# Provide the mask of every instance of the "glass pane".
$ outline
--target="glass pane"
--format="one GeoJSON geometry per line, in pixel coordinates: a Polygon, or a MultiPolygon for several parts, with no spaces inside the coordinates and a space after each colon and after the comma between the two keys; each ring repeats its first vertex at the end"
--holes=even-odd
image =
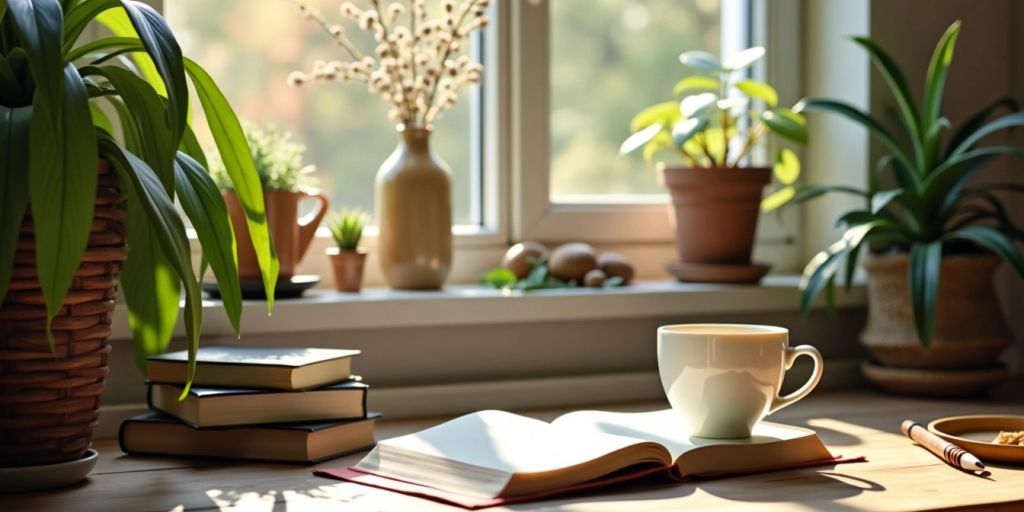
{"type": "MultiPolygon", "coordinates": [[[[165,14],[177,34],[185,54],[200,63],[213,76],[231,102],[240,118],[257,123],[273,123],[282,131],[291,131],[295,139],[307,145],[306,162],[317,165],[320,188],[330,197],[333,209],[358,207],[373,212],[375,172],[396,146],[395,125],[387,119],[388,104],[367,92],[364,85],[352,83],[312,83],[295,89],[287,84],[288,74],[296,70],[309,71],[316,60],[346,60],[342,49],[312,21],[305,20],[293,3],[279,0],[165,0],[165,14]]],[[[471,174],[479,169],[471,159],[471,146],[478,141],[472,135],[473,95],[469,88],[460,95],[459,102],[436,125],[433,140],[434,150],[453,170],[454,223],[477,224],[471,204],[477,194],[471,174]]],[[[336,0],[309,0],[332,23],[343,23],[352,39],[366,52],[373,38],[342,18],[336,0]]],[[[209,147],[214,145],[202,125],[202,112],[197,102],[193,112],[198,137],[209,147]]]]}
{"type": "Polygon", "coordinates": [[[629,135],[629,120],[643,108],[670,99],[672,88],[685,72],[677,58],[685,50],[702,49],[718,55],[721,45],[719,0],[558,0],[549,2],[551,13],[551,122],[552,152],[551,193],[557,202],[557,196],[600,195],[609,201],[611,195],[664,194],[664,190],[657,182],[653,166],[644,162],[640,153],[618,157],[620,143],[629,135]]]}

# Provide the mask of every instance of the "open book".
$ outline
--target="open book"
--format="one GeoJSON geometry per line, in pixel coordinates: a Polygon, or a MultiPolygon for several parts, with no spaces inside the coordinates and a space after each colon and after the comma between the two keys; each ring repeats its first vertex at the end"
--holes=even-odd
{"type": "Polygon", "coordinates": [[[533,499],[559,493],[606,485],[659,472],[681,482],[689,477],[754,472],[839,462],[826,448],[812,430],[765,422],[756,426],[752,438],[727,440],[690,437],[673,409],[646,413],[621,413],[586,411],[568,413],[549,423],[501,411],[484,411],[466,415],[420,432],[379,442],[372,452],[354,467],[340,470],[322,471],[316,473],[474,508],[533,499]]]}

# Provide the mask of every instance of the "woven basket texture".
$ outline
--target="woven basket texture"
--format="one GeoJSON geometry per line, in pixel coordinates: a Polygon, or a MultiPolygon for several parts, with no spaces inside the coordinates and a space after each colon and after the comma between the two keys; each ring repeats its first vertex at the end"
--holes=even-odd
{"type": "Polygon", "coordinates": [[[45,333],[46,309],[36,274],[32,214],[27,212],[21,228],[10,287],[0,306],[0,466],[21,466],[46,464],[79,459],[90,445],[98,417],[100,397],[108,370],[108,356],[111,349],[107,342],[121,266],[127,255],[124,200],[108,162],[101,160],[98,164],[98,183],[94,213],[87,249],[62,307],[51,323],[56,351],[51,351],[45,333]]]}

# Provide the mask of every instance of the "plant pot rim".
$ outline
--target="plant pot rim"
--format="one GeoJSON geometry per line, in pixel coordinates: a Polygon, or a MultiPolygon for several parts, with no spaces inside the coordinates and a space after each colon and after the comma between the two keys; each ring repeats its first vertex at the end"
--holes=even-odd
{"type": "Polygon", "coordinates": [[[679,164],[666,164],[662,162],[658,164],[658,170],[664,172],[745,172],[752,171],[760,173],[771,172],[773,168],[766,166],[750,166],[728,167],[717,166],[709,167],[702,167],[679,164]]]}
{"type": "MultiPolygon", "coordinates": [[[[905,252],[896,252],[880,254],[873,253],[872,251],[866,251],[865,257],[862,260],[862,265],[866,268],[881,268],[905,265],[909,259],[909,253],[905,252]]],[[[943,255],[940,259],[944,262],[976,262],[976,263],[996,261],[996,262],[1003,261],[994,253],[986,251],[972,254],[959,254],[943,255]]]]}
{"type": "Polygon", "coordinates": [[[699,187],[758,187],[759,190],[771,181],[772,169],[767,167],[715,167],[667,166],[661,165],[659,169],[662,181],[668,189],[699,187]]]}
{"type": "Polygon", "coordinates": [[[326,250],[326,254],[333,257],[340,256],[343,254],[354,254],[362,256],[366,256],[368,253],[367,249],[360,247],[354,250],[343,250],[337,247],[328,247],[326,250]]]}

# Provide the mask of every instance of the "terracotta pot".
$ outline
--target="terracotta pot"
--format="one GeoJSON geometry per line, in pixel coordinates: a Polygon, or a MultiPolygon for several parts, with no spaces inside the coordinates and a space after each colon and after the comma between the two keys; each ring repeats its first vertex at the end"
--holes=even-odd
{"type": "Polygon", "coordinates": [[[111,347],[108,343],[121,265],[127,256],[124,203],[116,178],[107,161],[101,160],[98,165],[98,183],[91,231],[85,252],[62,306],[52,321],[53,352],[45,334],[46,311],[35,265],[35,246],[31,213],[26,211],[17,243],[9,288],[0,305],[0,467],[41,465],[80,460],[92,442],[93,429],[96,425],[111,347]]]}
{"type": "Polygon", "coordinates": [[[426,129],[398,127],[399,141],[395,150],[379,169],[376,179],[376,214],[379,230],[378,250],[381,269],[387,282],[392,288],[419,290],[440,289],[448,276],[452,259],[452,214],[450,172],[447,166],[432,153],[429,144],[431,131],[426,129]]]}
{"type": "MultiPolygon", "coordinates": [[[[318,227],[328,210],[328,200],[322,194],[285,191],[269,191],[264,191],[264,199],[270,233],[280,265],[279,280],[287,280],[294,276],[295,268],[306,253],[318,227]],[[298,219],[299,202],[307,198],[319,201],[318,211],[298,219]]],[[[239,277],[243,280],[261,280],[261,273],[241,204],[234,192],[225,192],[224,196],[236,237],[239,277]]]]}
{"type": "Polygon", "coordinates": [[[688,263],[742,265],[750,263],[763,189],[771,180],[771,170],[767,168],[716,168],[662,167],[661,171],[664,183],[671,195],[678,255],[681,262],[688,263]]]}
{"type": "Polygon", "coordinates": [[[367,254],[365,250],[361,249],[353,250],[340,250],[335,247],[327,249],[327,253],[331,263],[335,284],[336,290],[340,292],[359,292],[362,286],[365,262],[367,254]]]}
{"type": "Polygon", "coordinates": [[[859,337],[873,357],[885,366],[924,369],[973,369],[991,367],[997,364],[999,354],[1007,347],[1012,336],[1002,315],[993,284],[993,273],[1001,260],[992,253],[972,255],[955,255],[942,257],[935,329],[930,351],[921,347],[916,334],[908,283],[908,259],[907,254],[867,255],[862,263],[869,275],[868,287],[869,305],[868,325],[859,337]]]}

